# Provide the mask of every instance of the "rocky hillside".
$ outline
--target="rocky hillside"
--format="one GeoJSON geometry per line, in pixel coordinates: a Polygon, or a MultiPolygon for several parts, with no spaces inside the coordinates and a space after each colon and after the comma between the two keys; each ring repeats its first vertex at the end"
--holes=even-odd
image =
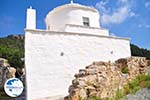
{"type": "Polygon", "coordinates": [[[18,67],[22,67],[24,66],[24,62],[20,59],[23,58],[24,58],[24,36],[20,35],[11,35],[9,36],[4,38],[0,38],[0,58],[4,58],[7,59],[10,65],[11,66],[16,68],[18,67]]]}
{"type": "Polygon", "coordinates": [[[150,50],[149,50],[142,48],[139,47],[133,44],[129,45],[131,46],[131,52],[132,56],[147,57],[145,58],[150,59],[150,50]]]}
{"type": "MultiPolygon", "coordinates": [[[[72,82],[72,84],[69,88],[69,94],[66,98],[65,96],[65,100],[120,100],[124,96],[131,93],[135,93],[141,88],[150,88],[150,61],[145,58],[141,57],[129,57],[131,58],[124,59],[120,59],[115,62],[116,63],[104,62],[92,62],[94,63],[88,66],[87,65],[85,69],[81,69],[80,68],[79,73],[75,74],[75,78],[72,82]]],[[[146,99],[144,100],[148,100],[150,99],[146,99]]]]}

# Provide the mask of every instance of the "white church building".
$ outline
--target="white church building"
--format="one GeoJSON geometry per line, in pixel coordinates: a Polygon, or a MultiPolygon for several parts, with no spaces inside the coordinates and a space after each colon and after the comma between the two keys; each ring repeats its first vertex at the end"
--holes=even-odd
{"type": "MultiPolygon", "coordinates": [[[[46,30],[36,29],[36,10],[31,8],[27,9],[27,17],[25,33],[25,63],[26,67],[27,89],[27,96],[28,100],[37,100],[35,99],[44,100],[39,98],[54,97],[63,97],[67,95],[69,86],[74,78],[74,74],[78,72],[79,69],[83,69],[86,66],[90,64],[94,61],[114,61],[120,58],[131,57],[130,44],[130,39],[126,38],[110,36],[109,34],[109,30],[105,29],[101,27],[99,22],[100,18],[99,12],[94,8],[71,2],[71,3],[60,6],[55,8],[47,14],[45,20],[46,26],[46,30]]],[[[56,99],[51,99],[54,100],[56,99]]]]}

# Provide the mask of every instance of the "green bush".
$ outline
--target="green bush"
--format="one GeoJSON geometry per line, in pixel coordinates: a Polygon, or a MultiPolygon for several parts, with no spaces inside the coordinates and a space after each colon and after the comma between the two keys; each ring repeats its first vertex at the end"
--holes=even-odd
{"type": "Polygon", "coordinates": [[[127,74],[129,71],[127,67],[123,67],[121,70],[121,71],[123,74],[127,74]]]}
{"type": "Polygon", "coordinates": [[[80,96],[78,96],[79,100],[85,100],[80,96]]]}
{"type": "Polygon", "coordinates": [[[13,67],[24,67],[24,61],[21,60],[21,58],[24,58],[24,40],[22,39],[16,39],[11,36],[7,36],[9,37],[1,38],[0,39],[0,58],[4,58],[7,59],[9,64],[13,67]]]}
{"type": "Polygon", "coordinates": [[[139,76],[139,80],[144,81],[150,81],[150,75],[145,75],[143,74],[139,76]]]}
{"type": "Polygon", "coordinates": [[[129,85],[130,84],[126,84],[124,87],[124,94],[126,95],[130,93],[131,91],[129,85]]]}
{"type": "Polygon", "coordinates": [[[136,79],[132,80],[129,84],[129,86],[132,90],[133,89],[137,86],[139,86],[140,82],[138,79],[136,79]]]}
{"type": "Polygon", "coordinates": [[[145,81],[141,82],[141,85],[139,85],[143,88],[150,88],[150,81],[145,81]]]}
{"type": "Polygon", "coordinates": [[[107,97],[105,100],[113,100],[111,99],[107,97]]]}
{"type": "Polygon", "coordinates": [[[117,89],[116,93],[115,100],[120,100],[123,96],[123,94],[121,90],[119,89],[117,89]]]}
{"type": "Polygon", "coordinates": [[[96,96],[93,96],[89,99],[92,100],[101,100],[101,98],[96,96]]]}
{"type": "Polygon", "coordinates": [[[150,88],[150,75],[146,75],[142,74],[138,76],[130,82],[129,83],[125,85],[123,90],[119,90],[119,88],[116,92],[116,96],[115,99],[111,99],[114,100],[120,100],[123,96],[131,93],[135,93],[141,88],[150,88]]]}

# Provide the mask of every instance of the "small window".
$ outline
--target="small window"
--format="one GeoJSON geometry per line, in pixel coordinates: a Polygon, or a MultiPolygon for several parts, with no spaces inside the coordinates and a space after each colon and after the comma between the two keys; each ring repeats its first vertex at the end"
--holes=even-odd
{"type": "Polygon", "coordinates": [[[48,24],[48,30],[50,30],[50,26],[48,24]]]}
{"type": "Polygon", "coordinates": [[[64,53],[62,52],[61,51],[60,56],[64,56],[64,53]]]}
{"type": "Polygon", "coordinates": [[[90,26],[89,22],[89,18],[87,17],[83,17],[83,25],[86,26],[90,26]]]}

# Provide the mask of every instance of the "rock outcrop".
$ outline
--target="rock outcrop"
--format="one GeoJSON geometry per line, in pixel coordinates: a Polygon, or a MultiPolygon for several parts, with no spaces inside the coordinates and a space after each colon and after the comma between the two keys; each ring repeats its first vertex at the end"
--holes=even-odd
{"type": "Polygon", "coordinates": [[[117,89],[123,89],[123,86],[132,80],[137,76],[143,73],[145,73],[150,74],[150,73],[146,71],[148,65],[150,65],[149,61],[146,60],[146,58],[140,57],[129,57],[131,58],[124,59],[120,59],[115,62],[116,63],[104,62],[92,62],[94,63],[88,66],[87,65],[85,69],[80,69],[78,74],[75,74],[75,78],[72,82],[72,84],[69,88],[69,95],[64,98],[66,100],[78,100],[81,98],[86,100],[90,100],[89,98],[93,96],[101,97],[103,99],[108,98],[106,97],[113,98],[114,98],[116,94],[117,89]]]}
{"type": "Polygon", "coordinates": [[[14,78],[15,77],[16,69],[14,67],[10,67],[10,65],[9,65],[7,60],[2,58],[0,58],[0,90],[2,90],[4,86],[5,81],[10,78],[14,78]]]}

